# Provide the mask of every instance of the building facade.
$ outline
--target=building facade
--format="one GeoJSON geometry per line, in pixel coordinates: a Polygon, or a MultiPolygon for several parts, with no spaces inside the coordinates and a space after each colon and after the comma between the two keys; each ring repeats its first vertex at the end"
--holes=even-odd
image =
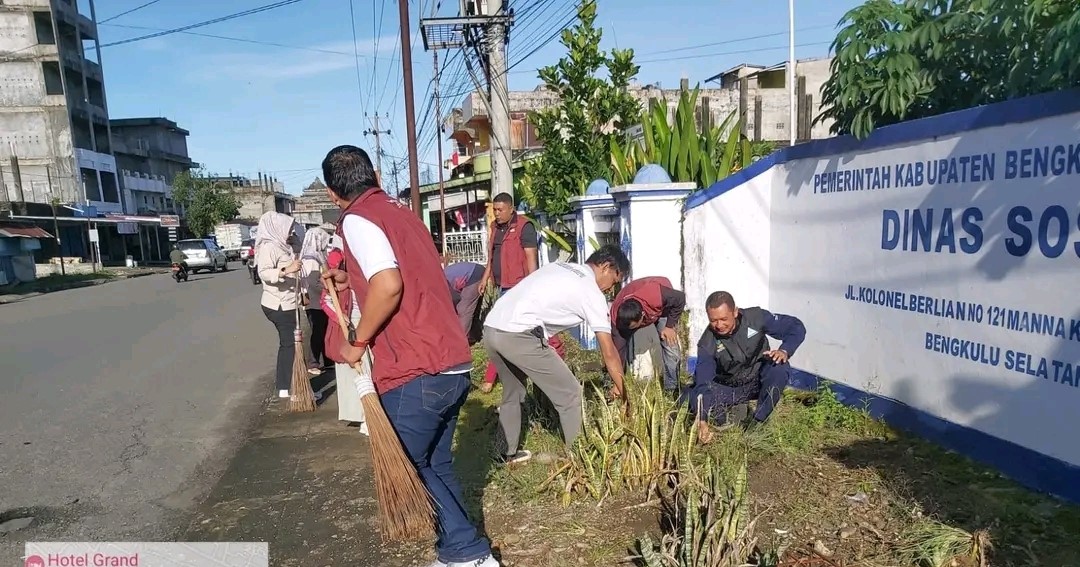
{"type": "Polygon", "coordinates": [[[296,197],[285,192],[284,184],[272,177],[261,174],[256,180],[237,175],[223,176],[213,176],[208,179],[214,183],[225,183],[232,187],[240,203],[239,212],[236,220],[256,220],[263,214],[270,211],[293,215],[296,208],[296,197]]]}
{"type": "Polygon", "coordinates": [[[153,216],[178,213],[172,197],[172,183],[176,176],[199,166],[188,156],[187,139],[189,132],[165,117],[116,119],[110,120],[115,157],[120,176],[126,215],[153,216]]]}
{"type": "Polygon", "coordinates": [[[123,213],[123,203],[113,151],[93,0],[88,1],[89,13],[80,13],[76,0],[4,0],[0,9],[0,120],[0,152],[7,167],[4,198],[10,202],[46,204],[54,200],[66,203],[89,205],[99,213],[123,213]]]}
{"type": "Polygon", "coordinates": [[[320,179],[316,178],[305,188],[297,199],[294,217],[299,222],[308,227],[317,226],[327,222],[327,216],[336,219],[340,214],[340,209],[332,202],[327,194],[327,188],[320,179]],[[329,215],[323,211],[330,211],[329,215]]]}

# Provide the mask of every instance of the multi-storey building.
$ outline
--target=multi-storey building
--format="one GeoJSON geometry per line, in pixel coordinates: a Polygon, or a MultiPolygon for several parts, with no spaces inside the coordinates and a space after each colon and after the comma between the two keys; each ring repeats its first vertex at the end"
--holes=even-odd
{"type": "Polygon", "coordinates": [[[123,213],[123,204],[112,145],[104,80],[92,0],[88,2],[90,14],[80,13],[76,0],[4,0],[0,5],[0,149],[6,162],[15,155],[18,165],[8,168],[6,199],[11,202],[46,204],[54,201],[92,206],[98,213],[123,213]]]}
{"type": "Polygon", "coordinates": [[[296,208],[296,197],[285,192],[283,183],[272,177],[260,174],[259,179],[251,179],[236,175],[209,177],[210,181],[216,183],[225,183],[232,187],[240,203],[239,212],[237,219],[250,221],[256,220],[263,214],[270,211],[293,215],[296,208]]]}
{"type": "Polygon", "coordinates": [[[174,214],[178,212],[172,198],[172,183],[176,176],[199,166],[188,156],[187,139],[189,132],[170,120],[158,117],[115,119],[110,121],[115,155],[120,175],[126,214],[155,216],[162,214],[174,214]]]}

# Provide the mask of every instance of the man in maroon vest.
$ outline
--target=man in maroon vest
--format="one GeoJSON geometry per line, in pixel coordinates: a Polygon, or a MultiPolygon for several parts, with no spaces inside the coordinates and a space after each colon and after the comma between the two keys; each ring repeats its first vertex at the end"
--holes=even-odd
{"type": "MultiPolygon", "coordinates": [[[[492,209],[494,216],[494,223],[488,228],[488,261],[479,289],[484,290],[490,285],[494,285],[499,296],[513,287],[528,275],[538,270],[538,237],[534,224],[515,212],[513,199],[510,194],[499,193],[492,200],[492,209]]],[[[485,392],[491,391],[497,379],[497,372],[494,365],[489,363],[481,389],[485,392]]],[[[561,341],[556,337],[552,337],[554,349],[562,349],[561,341]]]]}
{"type": "Polygon", "coordinates": [[[500,564],[491,556],[490,542],[479,534],[463,507],[460,486],[452,466],[451,448],[461,406],[465,401],[470,386],[471,355],[466,336],[460,325],[443,275],[440,258],[429,233],[416,214],[380,189],[370,158],[362,149],[346,145],[332,149],[321,164],[330,199],[343,210],[336,230],[343,240],[346,271],[333,270],[327,275],[339,290],[351,286],[361,311],[360,322],[341,355],[347,364],[359,361],[365,348],[371,346],[373,358],[373,381],[389,419],[434,500],[438,518],[437,561],[431,566],[474,567],[496,567],[500,564]]]}
{"type": "Polygon", "coordinates": [[[661,340],[664,371],[662,384],[666,391],[675,392],[679,383],[678,371],[681,360],[681,348],[678,337],[677,329],[685,307],[685,294],[675,289],[667,277],[653,276],[635,279],[622,288],[614,300],[610,310],[611,323],[615,331],[613,338],[625,365],[629,360],[633,351],[630,343],[639,330],[651,326],[655,326],[661,340]]]}

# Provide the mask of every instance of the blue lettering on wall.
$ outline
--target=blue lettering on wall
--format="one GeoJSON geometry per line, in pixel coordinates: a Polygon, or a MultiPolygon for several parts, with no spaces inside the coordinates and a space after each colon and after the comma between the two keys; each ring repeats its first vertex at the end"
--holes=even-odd
{"type": "MultiPolygon", "coordinates": [[[[942,252],[957,253],[957,232],[952,208],[941,209],[939,214],[935,215],[935,209],[929,209],[904,209],[902,218],[898,211],[889,209],[883,210],[882,217],[881,248],[885,250],[893,250],[900,246],[903,251],[942,252]]],[[[967,254],[978,252],[983,242],[983,232],[979,223],[983,220],[983,213],[977,208],[971,207],[964,210],[960,216],[960,230],[963,235],[959,241],[961,251],[967,254]]]]}
{"type": "Polygon", "coordinates": [[[1069,386],[1076,387],[1080,384],[1077,374],[1077,367],[1066,362],[1040,357],[1036,357],[1024,352],[1008,350],[1005,354],[1004,361],[1004,367],[1015,372],[1069,386]]]}
{"type": "Polygon", "coordinates": [[[1005,179],[1045,177],[1049,175],[1059,176],[1080,174],[1080,144],[1068,144],[1005,151],[1005,179]]]}
{"type": "Polygon", "coordinates": [[[1039,245],[1041,253],[1048,258],[1055,258],[1061,255],[1067,246],[1067,241],[1070,230],[1070,221],[1067,211],[1059,205],[1053,205],[1045,210],[1039,222],[1039,245]],[[1057,229],[1056,233],[1051,233],[1051,221],[1056,221],[1057,229]]]}
{"type": "Polygon", "coordinates": [[[983,343],[927,332],[925,336],[925,349],[934,352],[991,366],[999,366],[1001,358],[1001,348],[983,343]]]}

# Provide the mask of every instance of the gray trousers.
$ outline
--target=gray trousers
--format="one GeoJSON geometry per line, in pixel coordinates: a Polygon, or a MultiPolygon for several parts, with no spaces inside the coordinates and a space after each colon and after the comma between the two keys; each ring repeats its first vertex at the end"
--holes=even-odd
{"type": "Polygon", "coordinates": [[[500,423],[507,442],[507,455],[512,455],[518,451],[522,426],[521,407],[526,395],[525,379],[529,378],[549,399],[558,412],[565,442],[568,448],[582,431],[582,386],[566,364],[538,333],[510,333],[485,326],[483,336],[483,343],[489,357],[502,379],[503,397],[499,411],[500,423]]]}

